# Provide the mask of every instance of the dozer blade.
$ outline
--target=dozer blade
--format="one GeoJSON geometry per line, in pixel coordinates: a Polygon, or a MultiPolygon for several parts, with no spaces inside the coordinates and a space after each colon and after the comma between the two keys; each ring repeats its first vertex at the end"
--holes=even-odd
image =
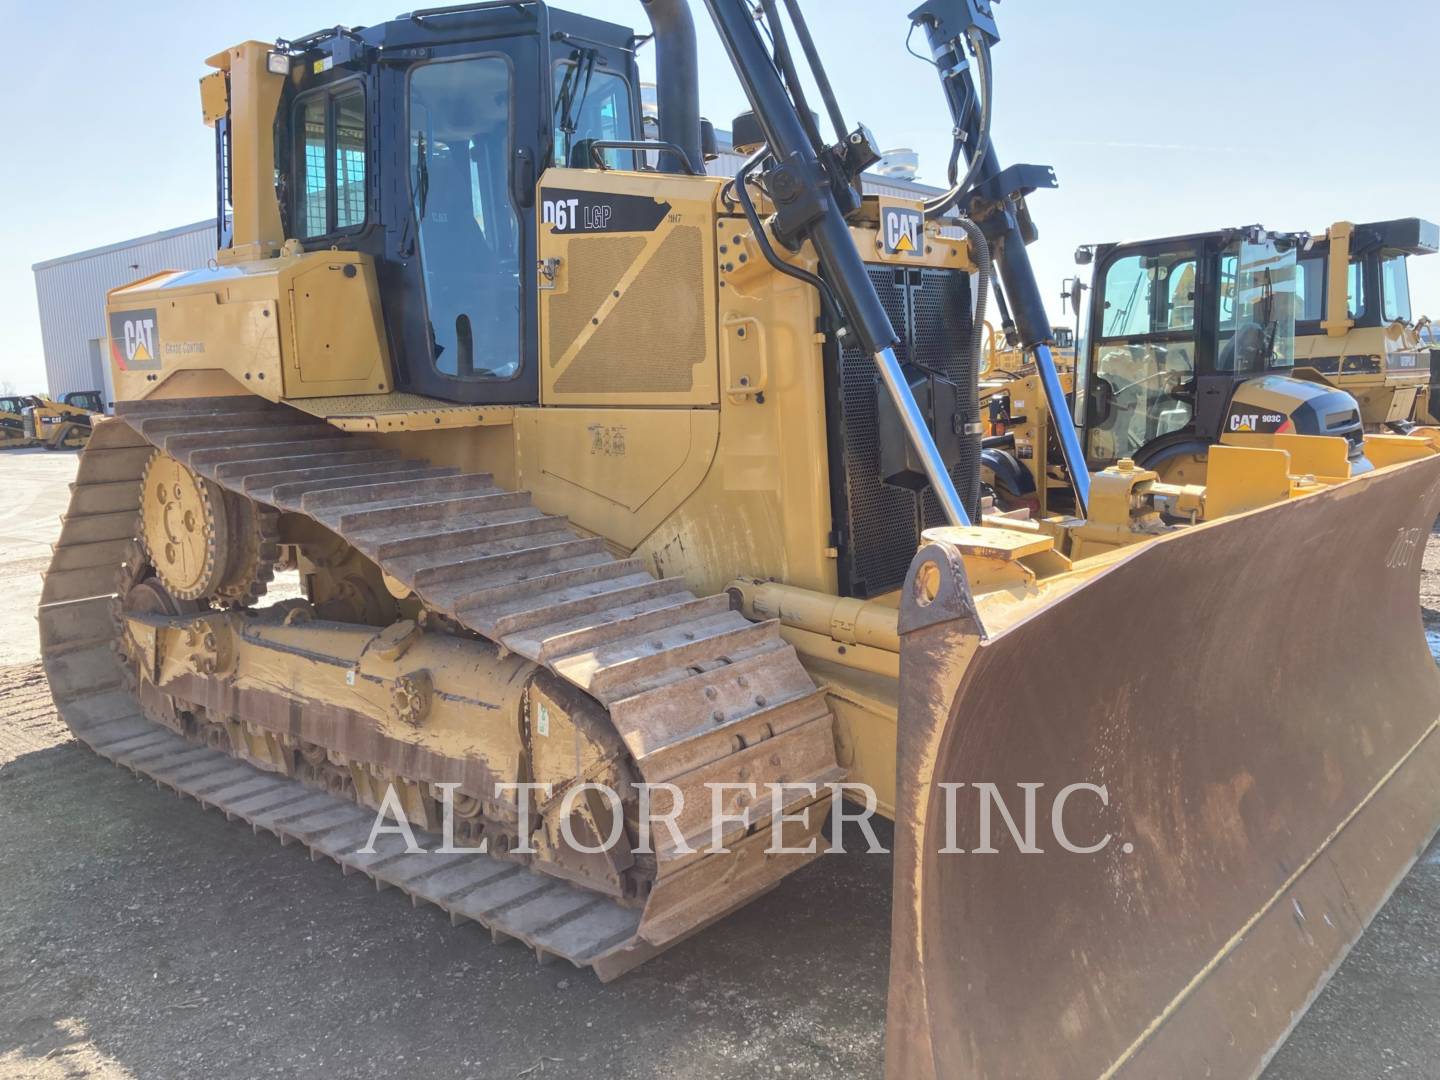
{"type": "Polygon", "coordinates": [[[1006,629],[985,635],[953,549],[938,529],[915,557],[902,608],[899,780],[887,1072],[889,1078],[1247,1077],[1258,1073],[1440,825],[1440,678],[1418,621],[1418,580],[1424,546],[1440,507],[1440,456],[1373,472],[1322,493],[1176,533],[1060,579],[1063,597],[1048,599],[1044,589],[1005,615],[1006,629]],[[1037,784],[1035,854],[1024,854],[993,806],[995,854],[980,854],[978,783],[995,783],[1018,827],[1024,826],[1021,784],[1037,784]],[[1054,813],[1058,790],[1079,781],[1103,786],[1108,798],[1080,789],[1054,813]],[[955,800],[955,845],[970,854],[946,854],[945,808],[955,800]],[[1071,853],[1056,838],[1055,816],[1071,848],[1110,842],[1094,854],[1071,853]]]}

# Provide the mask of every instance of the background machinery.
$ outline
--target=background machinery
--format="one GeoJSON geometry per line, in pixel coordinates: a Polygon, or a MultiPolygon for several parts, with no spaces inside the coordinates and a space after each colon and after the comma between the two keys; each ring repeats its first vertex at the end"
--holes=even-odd
{"type": "Polygon", "coordinates": [[[992,19],[986,3],[931,0],[916,10],[957,132],[953,189],[929,204],[861,199],[857,179],[879,156],[867,128],[846,122],[795,0],[762,0],[763,33],[747,0],[706,1],[753,111],[735,122],[759,147],[733,180],[704,177],[693,24],[681,0],[648,0],[659,82],[659,141],[641,143],[633,31],[525,1],[463,5],[216,54],[200,96],[216,138],[222,213],[214,268],[150,276],[108,297],[117,416],[95,421],[41,600],[41,645],[58,708],[82,741],[128,768],[537,950],[614,978],[757,896],[809,861],[834,779],[865,783],[897,829],[887,1070],[892,1077],[1150,1075],[1204,1067],[1224,1076],[1254,1072],[1437,827],[1440,683],[1415,620],[1390,619],[1360,643],[1387,704],[1328,655],[1359,609],[1415,610],[1420,546],[1440,503],[1440,456],[1424,437],[1365,436],[1369,472],[1353,477],[1347,439],[1284,434],[1268,446],[1214,446],[1206,485],[1170,485],[1126,460],[1091,477],[1050,348],[1051,329],[1026,256],[1028,193],[1055,182],[1047,167],[1001,166],[990,135],[992,19]],[[1033,521],[980,518],[979,324],[997,279],[1049,408],[1074,516],[1033,521]],[[1092,851],[1033,854],[1024,838],[973,858],[947,853],[944,795],[980,781],[1036,794],[1092,851]],[[394,834],[364,850],[379,805],[430,836],[445,824],[487,853],[415,854],[394,834]],[[266,583],[288,561],[299,569],[304,599],[265,603],[266,583]],[[1060,788],[1080,781],[1110,793],[1055,810],[1060,788]],[[808,61],[828,130],[809,108],[798,58],[808,61]]]}
{"type": "Polygon", "coordinates": [[[27,409],[41,404],[48,399],[33,395],[8,395],[0,398],[0,447],[16,447],[33,445],[33,436],[27,434],[24,414],[27,409]]]}
{"type": "Polygon", "coordinates": [[[1336,222],[1298,254],[1295,373],[1343,389],[1355,398],[1367,430],[1404,430],[1412,423],[1430,424],[1437,418],[1431,411],[1432,353],[1420,336],[1430,320],[1412,312],[1407,258],[1440,251],[1440,230],[1432,222],[1409,218],[1362,224],[1336,222]]]}
{"type": "Polygon", "coordinates": [[[102,391],[95,390],[69,392],[58,402],[43,398],[23,411],[24,434],[49,450],[82,448],[89,439],[94,418],[105,415],[102,391]]]}
{"type": "MultiPolygon", "coordinates": [[[[1297,434],[1331,436],[1348,440],[1351,470],[1364,469],[1364,421],[1358,401],[1296,353],[1312,353],[1323,338],[1318,320],[1304,319],[1321,300],[1313,279],[1325,256],[1296,257],[1311,245],[1306,234],[1280,234],[1254,226],[1172,237],[1082,247],[1076,257],[1093,267],[1092,284],[1068,289],[1085,317],[1079,415],[1088,468],[1097,472],[1125,458],[1175,484],[1204,484],[1211,445],[1268,446],[1276,435],[1297,434]]],[[[1042,399],[1022,381],[992,394],[991,421],[1007,438],[989,438],[983,455],[1001,506],[1065,509],[1063,469],[1056,445],[1041,440],[1047,420],[1042,399]]],[[[1411,391],[1428,379],[1428,368],[1408,378],[1411,391]]]]}

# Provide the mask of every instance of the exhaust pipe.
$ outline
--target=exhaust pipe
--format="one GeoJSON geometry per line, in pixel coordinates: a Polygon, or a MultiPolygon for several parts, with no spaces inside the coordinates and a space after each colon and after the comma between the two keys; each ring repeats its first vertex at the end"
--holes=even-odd
{"type": "MultiPolygon", "coordinates": [[[[672,143],[684,151],[697,170],[704,166],[700,120],[698,78],[698,54],[694,24],[687,0],[641,0],[653,29],[657,53],[657,100],[660,140],[672,143]]],[[[684,173],[688,171],[672,152],[660,152],[659,170],[670,173],[684,173]]]]}

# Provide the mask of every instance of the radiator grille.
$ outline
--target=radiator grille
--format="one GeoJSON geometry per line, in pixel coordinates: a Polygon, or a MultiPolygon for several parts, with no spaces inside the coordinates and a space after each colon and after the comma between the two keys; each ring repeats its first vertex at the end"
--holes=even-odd
{"type": "MultiPolygon", "coordinates": [[[[877,424],[879,384],[873,358],[858,349],[844,348],[827,371],[834,513],[840,557],[841,590],[850,596],[873,596],[900,587],[919,542],[921,529],[946,523],[935,498],[928,490],[920,495],[881,483],[877,424]]],[[[958,383],[962,408],[972,419],[976,413],[977,369],[969,350],[972,321],[969,276],[958,270],[900,269],[889,266],[871,266],[868,273],[901,341],[895,350],[900,363],[918,363],[958,383]]],[[[951,473],[962,498],[973,505],[978,491],[980,439],[966,438],[964,454],[951,473]]]]}
{"type": "Polygon", "coordinates": [[[688,392],[695,386],[696,368],[706,360],[707,323],[705,307],[702,231],[690,225],[673,228],[616,304],[556,380],[555,391],[563,393],[633,393],[688,392]]]}
{"type": "Polygon", "coordinates": [[[643,237],[606,237],[575,240],[569,244],[568,291],[550,299],[548,308],[549,338],[549,362],[552,367],[556,365],[587,326],[647,243],[643,237]]]}

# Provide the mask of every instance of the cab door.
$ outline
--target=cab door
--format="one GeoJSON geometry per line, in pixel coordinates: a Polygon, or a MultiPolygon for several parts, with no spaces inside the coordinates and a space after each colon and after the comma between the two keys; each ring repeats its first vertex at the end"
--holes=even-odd
{"type": "Polygon", "coordinates": [[[1092,470],[1101,469],[1122,458],[1132,458],[1157,438],[1187,429],[1193,419],[1197,340],[1197,302],[1203,265],[1198,243],[1173,241],[1168,243],[1115,247],[1099,256],[1092,293],[1088,351],[1085,437],[1087,462],[1092,470]]]}

